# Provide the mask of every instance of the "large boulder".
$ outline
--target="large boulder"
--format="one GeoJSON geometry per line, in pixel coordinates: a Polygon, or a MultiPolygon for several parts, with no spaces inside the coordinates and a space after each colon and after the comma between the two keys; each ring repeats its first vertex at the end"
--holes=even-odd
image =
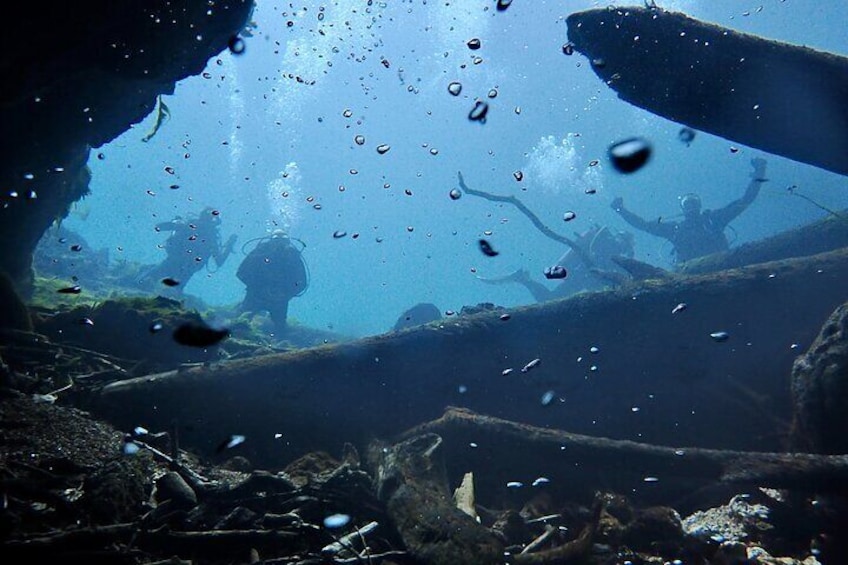
{"type": "Polygon", "coordinates": [[[848,454],[848,302],[837,308],[824,324],[819,335],[807,352],[795,361],[792,373],[792,392],[795,404],[795,417],[793,429],[793,443],[796,448],[828,454],[848,454]]]}

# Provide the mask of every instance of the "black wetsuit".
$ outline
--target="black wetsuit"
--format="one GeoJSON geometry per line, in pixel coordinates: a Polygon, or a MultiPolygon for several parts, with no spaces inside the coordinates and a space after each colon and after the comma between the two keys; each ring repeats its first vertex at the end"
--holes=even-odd
{"type": "Polygon", "coordinates": [[[230,251],[223,252],[221,246],[217,224],[211,220],[199,219],[192,222],[178,220],[160,223],[155,227],[160,231],[168,231],[173,233],[164,244],[167,255],[163,261],[148,272],[143,278],[143,284],[155,284],[161,279],[168,277],[178,280],[181,284],[175,290],[180,291],[188,282],[191,277],[207,265],[209,259],[214,257],[219,265],[223,263],[230,251]]]}
{"type": "Polygon", "coordinates": [[[308,282],[306,268],[299,250],[292,244],[290,239],[285,237],[273,237],[262,242],[246,256],[237,271],[237,277],[246,285],[246,293],[239,310],[246,312],[268,311],[277,330],[281,331],[286,328],[287,322],[288,303],[291,299],[305,292],[308,282]]]}
{"type": "Polygon", "coordinates": [[[729,223],[738,216],[753,202],[759,191],[759,182],[752,182],[743,197],[717,210],[705,210],[696,215],[686,217],[683,221],[666,223],[659,221],[649,222],[622,207],[616,210],[630,225],[643,231],[670,241],[674,248],[676,262],[684,262],[699,257],[729,249],[729,243],[724,232],[729,223]]]}

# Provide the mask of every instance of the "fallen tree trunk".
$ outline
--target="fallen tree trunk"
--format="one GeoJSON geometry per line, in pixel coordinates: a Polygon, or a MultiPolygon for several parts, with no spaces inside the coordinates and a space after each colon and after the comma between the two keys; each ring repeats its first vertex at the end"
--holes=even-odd
{"type": "Polygon", "coordinates": [[[848,107],[842,102],[848,98],[848,58],[738,32],[657,8],[628,7],[624,8],[599,8],[573,13],[567,19],[569,41],[591,60],[594,72],[625,101],[671,120],[756,148],[841,174],[848,175],[848,107]]]}
{"type": "Polygon", "coordinates": [[[661,444],[780,451],[791,418],[790,373],[795,356],[812,343],[826,318],[847,298],[848,248],[825,254],[697,276],[678,276],[536,305],[455,318],[359,341],[175,371],[110,384],[85,407],[127,430],[141,424],[151,430],[168,430],[177,419],[181,445],[218,457],[240,454],[267,468],[281,466],[309,450],[339,451],[345,441],[364,449],[373,437],[390,437],[398,431],[438,417],[447,405],[457,405],[501,418],[587,434],[661,444]],[[217,448],[232,434],[246,435],[246,442],[219,455],[217,448]],[[710,334],[725,331],[728,339],[717,342],[710,334]]]}
{"type": "Polygon", "coordinates": [[[848,209],[828,216],[816,222],[786,231],[767,238],[742,244],[727,251],[692,260],[679,265],[678,271],[687,274],[700,274],[742,267],[748,265],[797,257],[803,257],[848,247],[848,209]]]}
{"type": "Polygon", "coordinates": [[[700,487],[721,483],[741,488],[767,487],[819,494],[844,492],[848,481],[848,455],[824,455],[801,453],[772,453],[719,450],[690,447],[669,447],[576,434],[561,430],[541,428],[477,414],[465,409],[449,408],[440,418],[413,428],[401,435],[401,439],[426,434],[438,434],[444,441],[444,456],[451,477],[470,471],[475,475],[476,496],[490,500],[507,491],[506,483],[517,481],[529,486],[536,477],[543,476],[550,481],[550,488],[588,493],[602,488],[624,493],[644,494],[653,500],[667,501],[680,494],[674,483],[700,487]]]}

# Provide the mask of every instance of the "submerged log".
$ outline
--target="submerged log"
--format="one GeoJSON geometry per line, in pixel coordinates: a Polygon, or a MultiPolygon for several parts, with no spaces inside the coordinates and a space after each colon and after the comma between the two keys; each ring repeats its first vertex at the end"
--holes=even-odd
{"type": "Polygon", "coordinates": [[[409,430],[400,437],[418,437],[422,434],[438,434],[444,441],[444,454],[450,477],[469,470],[475,473],[476,493],[484,500],[491,500],[493,493],[504,493],[508,481],[532,481],[533,477],[544,476],[549,487],[561,492],[566,489],[569,497],[594,492],[601,488],[647,496],[650,500],[668,502],[670,497],[681,496],[680,483],[689,488],[721,483],[743,488],[767,487],[819,494],[843,492],[848,481],[848,455],[822,455],[803,453],[769,453],[706,449],[694,447],[671,447],[576,434],[561,430],[541,428],[477,414],[464,409],[449,408],[442,417],[409,430]]]}
{"type": "Polygon", "coordinates": [[[665,118],[762,150],[845,175],[848,171],[848,105],[848,58],[738,32],[658,8],[628,7],[592,9],[571,14],[567,20],[569,41],[591,60],[594,72],[624,100],[665,118]]]}
{"type": "Polygon", "coordinates": [[[744,243],[730,250],[685,262],[678,266],[678,271],[689,274],[696,274],[713,272],[741,267],[747,265],[811,255],[848,247],[848,210],[836,211],[822,219],[760,240],[744,243]]]}
{"type": "Polygon", "coordinates": [[[86,407],[127,430],[141,424],[151,430],[169,429],[177,419],[182,445],[219,458],[242,454],[264,467],[282,466],[307,451],[338,452],[346,441],[363,448],[374,437],[390,437],[400,431],[437,417],[451,404],[506,419],[593,435],[661,444],[781,451],[791,418],[790,372],[795,357],[814,340],[827,316],[847,299],[848,249],[805,258],[763,264],[708,275],[680,276],[503,311],[481,312],[357,341],[158,374],[108,385],[86,407]],[[245,435],[246,441],[222,454],[217,449],[232,434],[245,435]]]}

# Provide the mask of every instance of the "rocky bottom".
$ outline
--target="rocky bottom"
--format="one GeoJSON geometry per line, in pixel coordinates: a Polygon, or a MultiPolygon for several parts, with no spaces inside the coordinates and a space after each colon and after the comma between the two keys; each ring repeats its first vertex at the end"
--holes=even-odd
{"type": "Polygon", "coordinates": [[[349,445],[337,459],[325,453],[310,453],[280,470],[259,470],[238,454],[238,437],[221,447],[233,455],[215,466],[175,447],[169,435],[145,430],[119,431],[79,410],[7,388],[0,404],[0,460],[2,464],[2,503],[0,533],[3,553],[16,561],[39,559],[101,563],[397,563],[534,563],[636,564],[640,563],[793,564],[815,565],[827,540],[815,534],[823,504],[777,490],[756,488],[732,497],[723,505],[694,511],[686,518],[670,506],[643,506],[623,493],[597,491],[579,501],[565,499],[543,476],[529,485],[503,485],[506,492],[524,491],[522,497],[494,496],[474,487],[475,474],[449,479],[441,435],[422,431],[391,445],[374,443],[363,458],[349,445]],[[454,491],[448,485],[462,482],[454,491]]]}

